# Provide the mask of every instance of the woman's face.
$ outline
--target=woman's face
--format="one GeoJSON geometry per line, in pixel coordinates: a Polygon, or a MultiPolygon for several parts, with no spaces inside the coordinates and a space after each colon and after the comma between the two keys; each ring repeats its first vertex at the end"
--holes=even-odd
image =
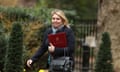
{"type": "Polygon", "coordinates": [[[62,20],[62,18],[56,14],[53,14],[52,17],[52,26],[56,28],[60,27],[63,23],[62,20]]]}

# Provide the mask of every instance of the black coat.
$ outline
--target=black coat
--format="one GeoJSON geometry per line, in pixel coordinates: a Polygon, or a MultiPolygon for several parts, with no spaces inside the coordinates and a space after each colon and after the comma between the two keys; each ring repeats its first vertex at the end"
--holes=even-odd
{"type": "MultiPolygon", "coordinates": [[[[66,55],[72,57],[73,60],[74,51],[75,47],[75,37],[73,32],[72,29],[65,26],[61,28],[62,29],[57,30],[56,34],[57,33],[61,32],[65,32],[67,37],[67,43],[68,43],[66,48],[56,48],[55,46],[55,50],[53,54],[54,56],[54,58],[59,57],[66,55]],[[65,53],[67,54],[64,54],[65,53]]],[[[48,34],[54,33],[52,32],[52,28],[51,27],[49,28],[45,31],[43,41],[41,46],[36,53],[31,59],[33,60],[33,62],[39,59],[39,57],[41,57],[48,49],[49,44],[48,39],[48,34]]]]}

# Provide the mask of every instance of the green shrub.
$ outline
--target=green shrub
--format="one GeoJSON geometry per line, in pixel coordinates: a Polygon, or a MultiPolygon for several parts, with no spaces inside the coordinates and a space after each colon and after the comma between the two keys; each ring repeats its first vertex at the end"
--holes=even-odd
{"type": "Polygon", "coordinates": [[[5,63],[5,67],[4,71],[7,72],[23,72],[23,34],[21,24],[19,22],[15,22],[12,27],[12,29],[9,40],[9,45],[7,49],[5,63]]]}
{"type": "Polygon", "coordinates": [[[99,49],[96,61],[95,70],[95,72],[113,72],[112,58],[111,49],[111,42],[110,37],[108,32],[104,32],[106,33],[103,33],[102,38],[102,42],[100,46],[100,49],[99,49]]]}
{"type": "Polygon", "coordinates": [[[3,23],[0,21],[0,71],[3,72],[4,65],[6,52],[7,44],[7,40],[5,36],[4,31],[3,23]]]}

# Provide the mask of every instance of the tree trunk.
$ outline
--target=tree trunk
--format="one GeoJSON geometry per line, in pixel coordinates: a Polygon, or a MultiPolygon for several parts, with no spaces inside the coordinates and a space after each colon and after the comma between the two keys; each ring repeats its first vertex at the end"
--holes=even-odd
{"type": "Polygon", "coordinates": [[[112,49],[113,63],[115,72],[119,72],[120,70],[120,54],[119,56],[120,52],[120,0],[99,0],[99,4],[98,19],[98,24],[97,22],[98,28],[98,34],[99,42],[101,38],[101,34],[104,32],[109,32],[111,39],[112,43],[111,47],[112,49]]]}

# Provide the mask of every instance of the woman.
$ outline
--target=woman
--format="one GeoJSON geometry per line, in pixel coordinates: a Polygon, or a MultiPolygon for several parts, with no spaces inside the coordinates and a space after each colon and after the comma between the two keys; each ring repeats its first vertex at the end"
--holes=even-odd
{"type": "Polygon", "coordinates": [[[73,59],[71,60],[75,60],[73,58],[74,52],[75,40],[73,31],[71,29],[68,24],[68,21],[63,11],[59,10],[60,9],[56,9],[52,11],[51,14],[52,18],[51,20],[52,24],[50,28],[49,28],[45,31],[43,41],[41,46],[33,57],[27,61],[27,66],[30,67],[31,67],[31,64],[37,60],[38,60],[38,58],[42,56],[47,50],[51,53],[54,54],[53,58],[56,58],[61,57],[65,55],[64,53],[65,53],[73,59]],[[56,34],[61,32],[65,32],[67,37],[67,47],[63,48],[58,48],[53,45],[53,44],[48,41],[48,35],[51,34],[56,34]]]}

